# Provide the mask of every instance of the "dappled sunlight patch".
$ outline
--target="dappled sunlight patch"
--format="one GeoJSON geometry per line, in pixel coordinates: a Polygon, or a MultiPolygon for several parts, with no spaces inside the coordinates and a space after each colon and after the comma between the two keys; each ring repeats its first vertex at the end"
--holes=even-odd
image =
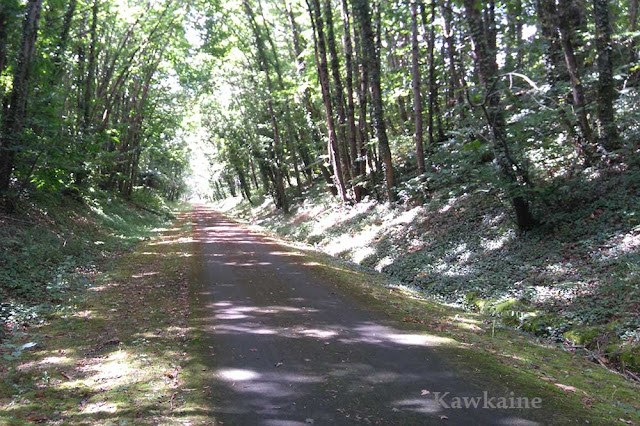
{"type": "Polygon", "coordinates": [[[604,260],[606,260],[620,256],[635,253],[637,254],[640,249],[640,226],[636,226],[632,231],[626,233],[620,232],[615,236],[606,241],[604,245],[606,249],[598,253],[594,253],[594,255],[599,257],[604,260]]]}
{"type": "Polygon", "coordinates": [[[170,245],[177,244],[188,244],[196,242],[197,241],[193,238],[189,237],[181,237],[177,238],[171,238],[164,240],[156,241],[148,243],[149,246],[170,245]]]}
{"type": "Polygon", "coordinates": [[[490,239],[486,238],[482,238],[480,244],[483,249],[489,251],[497,250],[501,249],[509,242],[514,239],[514,235],[511,231],[496,238],[490,239]]]}
{"type": "Polygon", "coordinates": [[[118,405],[114,403],[111,403],[103,401],[98,401],[86,404],[82,409],[82,412],[86,414],[97,414],[104,413],[113,414],[118,411],[118,405]]]}
{"type": "Polygon", "coordinates": [[[450,197],[445,205],[438,210],[439,213],[446,213],[450,211],[457,203],[466,199],[469,195],[465,193],[464,195],[458,196],[450,197]]]}
{"type": "Polygon", "coordinates": [[[230,368],[228,369],[223,369],[217,370],[215,374],[222,380],[231,382],[240,381],[254,380],[259,378],[262,376],[256,372],[251,370],[230,368]]]}
{"type": "Polygon", "coordinates": [[[149,271],[151,272],[147,272],[136,274],[131,275],[131,278],[142,278],[151,276],[155,276],[159,274],[159,272],[155,271],[149,271]]]}
{"type": "Polygon", "coordinates": [[[277,251],[276,251],[272,251],[268,253],[271,255],[277,256],[296,257],[302,257],[306,256],[302,253],[298,252],[277,251]]]}

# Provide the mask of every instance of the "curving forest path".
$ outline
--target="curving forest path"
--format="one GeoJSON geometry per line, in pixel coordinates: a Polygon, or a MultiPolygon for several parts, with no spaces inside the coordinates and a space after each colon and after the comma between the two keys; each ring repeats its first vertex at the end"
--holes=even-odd
{"type": "Polygon", "coordinates": [[[443,407],[436,399],[435,392],[440,392],[441,400],[450,405],[453,397],[479,397],[487,390],[488,397],[521,396],[517,389],[470,374],[468,369],[455,368],[449,359],[455,354],[443,347],[445,339],[407,329],[333,283],[328,282],[309,259],[272,239],[248,229],[199,204],[194,211],[194,228],[198,309],[212,375],[211,392],[216,420],[225,425],[396,424],[517,425],[550,424],[555,416],[546,409],[456,409],[443,407]]]}

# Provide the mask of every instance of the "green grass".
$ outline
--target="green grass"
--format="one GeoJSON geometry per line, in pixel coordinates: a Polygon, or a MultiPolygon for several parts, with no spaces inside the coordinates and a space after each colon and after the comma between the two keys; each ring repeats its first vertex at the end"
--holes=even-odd
{"type": "Polygon", "coordinates": [[[206,423],[208,415],[197,408],[206,406],[190,356],[189,305],[188,286],[189,266],[187,261],[191,248],[189,214],[183,214],[177,222],[161,230],[122,256],[108,261],[103,269],[110,272],[99,272],[92,277],[89,289],[71,305],[48,316],[42,324],[28,330],[28,334],[14,336],[13,342],[17,345],[35,341],[36,346],[26,349],[19,358],[3,364],[0,370],[0,424],[17,425],[39,422],[70,424],[187,424],[206,423]]]}
{"type": "Polygon", "coordinates": [[[59,309],[73,298],[74,291],[84,288],[100,264],[114,254],[127,250],[135,243],[152,235],[152,229],[162,224],[169,218],[165,215],[159,215],[137,208],[129,202],[100,192],[93,192],[81,202],[69,197],[44,193],[32,193],[29,200],[20,204],[17,212],[13,216],[0,215],[0,299],[3,303],[0,307],[0,340],[7,327],[17,329],[43,320],[48,313],[59,309]]]}

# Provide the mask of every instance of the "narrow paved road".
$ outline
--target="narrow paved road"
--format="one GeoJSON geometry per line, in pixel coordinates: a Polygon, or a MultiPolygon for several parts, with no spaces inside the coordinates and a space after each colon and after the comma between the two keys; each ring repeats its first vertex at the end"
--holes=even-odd
{"type": "MultiPolygon", "coordinates": [[[[541,413],[535,410],[447,409],[436,402],[434,392],[449,392],[447,403],[454,396],[480,396],[485,389],[474,379],[457,375],[433,347],[441,343],[437,337],[404,331],[371,309],[316,276],[302,257],[288,251],[273,240],[242,227],[203,206],[197,206],[194,214],[197,263],[201,282],[199,298],[205,313],[204,319],[214,378],[211,388],[216,419],[224,425],[317,425],[370,424],[392,425],[429,424],[481,425],[542,424],[528,419],[537,418],[541,413]]],[[[488,396],[510,396],[506,394],[488,396]]]]}

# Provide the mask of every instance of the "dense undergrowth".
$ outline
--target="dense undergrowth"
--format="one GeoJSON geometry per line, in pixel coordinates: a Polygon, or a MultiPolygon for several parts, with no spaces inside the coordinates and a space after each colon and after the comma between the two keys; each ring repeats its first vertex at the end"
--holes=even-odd
{"type": "Polygon", "coordinates": [[[404,182],[405,205],[389,206],[370,200],[351,206],[337,203],[319,185],[308,189],[289,216],[283,216],[267,198],[256,198],[252,204],[232,198],[218,204],[220,209],[292,240],[310,244],[323,251],[384,272],[402,283],[419,289],[426,297],[489,313],[506,326],[515,327],[558,342],[601,363],[615,365],[632,377],[640,371],[640,224],[637,214],[640,210],[640,168],[633,162],[609,168],[572,170],[561,165],[538,173],[538,200],[535,206],[541,225],[528,233],[519,233],[498,185],[486,180],[491,163],[481,163],[449,173],[449,166],[471,152],[472,148],[448,154],[452,158],[421,181],[404,182]],[[411,203],[423,193],[429,194],[424,204],[411,203]]]}
{"type": "Polygon", "coordinates": [[[163,201],[146,189],[137,193],[128,201],[103,192],[93,191],[81,198],[73,194],[65,195],[46,192],[32,192],[28,198],[20,203],[14,215],[0,215],[0,325],[0,341],[12,332],[21,330],[24,326],[39,323],[45,320],[48,314],[65,308],[73,298],[79,295],[78,290],[86,287],[102,261],[130,247],[136,242],[149,236],[153,228],[166,221],[170,216],[163,201]]]}

